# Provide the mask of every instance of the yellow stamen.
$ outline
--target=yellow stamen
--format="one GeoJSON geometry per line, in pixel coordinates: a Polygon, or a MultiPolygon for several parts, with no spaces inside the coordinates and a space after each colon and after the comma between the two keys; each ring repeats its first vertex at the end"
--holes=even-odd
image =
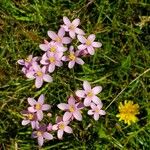
{"type": "Polygon", "coordinates": [[[69,28],[70,30],[74,30],[75,28],[75,26],[74,25],[70,25],[69,28]]]}
{"type": "Polygon", "coordinates": [[[62,41],[60,37],[57,37],[56,40],[56,42],[61,42],[62,41]]]}
{"type": "Polygon", "coordinates": [[[40,71],[37,71],[37,75],[40,77],[44,74],[40,71]]]}
{"type": "Polygon", "coordinates": [[[69,58],[69,59],[74,61],[76,58],[76,56],[72,53],[70,53],[69,58]]]}
{"type": "Polygon", "coordinates": [[[65,127],[65,126],[62,122],[59,126],[59,128],[63,130],[65,127]]]}
{"type": "Polygon", "coordinates": [[[88,93],[87,96],[92,97],[93,95],[92,91],[88,93]]]}
{"type": "Polygon", "coordinates": [[[54,57],[50,57],[49,60],[51,63],[55,62],[55,58],[54,57]]]}
{"type": "Polygon", "coordinates": [[[75,110],[74,106],[72,104],[69,108],[70,113],[71,112],[74,112],[75,110]]]}
{"type": "Polygon", "coordinates": [[[96,113],[99,113],[99,109],[97,107],[95,110],[96,113]]]}
{"type": "Polygon", "coordinates": [[[54,46],[53,45],[50,49],[51,52],[55,52],[56,51],[56,47],[54,46]]]}
{"type": "Polygon", "coordinates": [[[90,46],[91,45],[91,41],[89,40],[87,40],[86,43],[86,45],[90,46]]]}
{"type": "Polygon", "coordinates": [[[28,114],[27,116],[29,120],[32,120],[34,118],[33,114],[28,114]]]}
{"type": "Polygon", "coordinates": [[[42,132],[41,131],[37,131],[37,136],[39,136],[37,137],[42,136],[42,132]]]}
{"type": "Polygon", "coordinates": [[[36,111],[37,110],[40,110],[41,108],[41,104],[37,103],[35,106],[36,111]]]}

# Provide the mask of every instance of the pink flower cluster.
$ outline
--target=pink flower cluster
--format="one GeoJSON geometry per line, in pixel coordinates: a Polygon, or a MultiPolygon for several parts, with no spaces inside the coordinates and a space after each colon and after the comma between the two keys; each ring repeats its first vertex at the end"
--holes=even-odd
{"type": "MultiPolygon", "coordinates": [[[[45,53],[40,57],[34,57],[30,54],[27,59],[18,60],[18,63],[23,66],[22,71],[28,79],[35,79],[35,84],[36,88],[42,87],[44,81],[47,82],[52,82],[53,80],[50,74],[55,71],[56,67],[60,67],[63,66],[63,62],[68,62],[68,68],[73,68],[76,63],[83,66],[84,62],[82,59],[82,56],[94,55],[95,51],[95,48],[99,48],[103,45],[99,42],[95,42],[95,35],[93,34],[86,36],[84,31],[78,27],[80,24],[80,19],[75,19],[71,22],[67,17],[63,17],[63,23],[57,33],[53,31],[48,31],[48,35],[50,39],[49,41],[45,40],[44,39],[44,43],[39,45],[39,48],[45,53]],[[77,43],[74,46],[73,43],[77,43]]],[[[92,115],[95,120],[99,119],[101,115],[105,115],[105,111],[101,109],[103,105],[97,94],[101,93],[102,87],[98,86],[92,88],[88,81],[84,81],[82,90],[77,90],[74,94],[74,96],[70,96],[67,103],[61,103],[56,106],[64,112],[63,116],[56,116],[56,122],[53,124],[46,119],[44,119],[44,111],[49,111],[51,107],[49,104],[45,104],[44,101],[45,98],[43,94],[39,97],[37,101],[33,98],[28,98],[28,104],[30,105],[26,110],[22,111],[23,118],[22,125],[26,125],[30,124],[33,130],[32,137],[37,138],[39,146],[42,146],[45,140],[50,140],[54,139],[54,134],[57,130],[57,135],[58,139],[62,139],[64,132],[71,134],[73,131],[70,125],[74,120],[81,121],[83,120],[82,114],[83,116],[82,110],[84,109],[88,110],[87,113],[88,115],[92,115]],[[48,123],[45,124],[45,121],[48,121],[48,123]]],[[[51,116],[49,112],[46,116],[51,116]]]]}
{"type": "Polygon", "coordinates": [[[75,93],[77,97],[70,96],[68,99],[68,103],[61,103],[56,106],[61,110],[65,111],[64,115],[62,117],[57,115],[56,120],[56,124],[52,125],[52,122],[47,125],[38,123],[42,121],[43,117],[43,111],[48,111],[51,107],[50,105],[46,104],[44,104],[44,96],[43,94],[39,97],[37,102],[34,98],[28,98],[28,102],[30,106],[26,110],[22,111],[22,115],[24,116],[24,120],[22,121],[22,125],[32,124],[31,125],[32,129],[36,129],[33,131],[32,136],[33,138],[37,138],[39,146],[43,146],[44,140],[52,140],[53,138],[52,131],[57,131],[57,137],[62,140],[64,132],[69,133],[73,133],[73,129],[68,125],[74,120],[82,121],[82,117],[81,110],[90,107],[88,111],[88,115],[93,115],[94,119],[98,120],[101,115],[105,115],[105,111],[101,109],[103,105],[101,101],[96,95],[101,92],[102,89],[101,86],[97,86],[92,89],[89,83],[90,82],[84,81],[83,86],[84,90],[77,90],[75,93]],[[80,98],[80,101],[76,100],[80,98]],[[82,101],[83,98],[83,103],[82,101]]]}
{"type": "Polygon", "coordinates": [[[58,31],[58,34],[53,31],[48,31],[48,35],[50,39],[50,41],[44,40],[44,43],[39,45],[39,48],[44,52],[43,56],[39,57],[34,57],[30,54],[27,59],[23,60],[24,59],[18,60],[19,64],[23,66],[22,71],[26,76],[27,78],[31,79],[35,79],[35,84],[36,88],[38,88],[42,87],[43,83],[43,81],[48,82],[52,82],[52,78],[50,74],[57,68],[55,67],[59,67],[63,66],[63,62],[69,62],[68,66],[70,69],[74,67],[75,63],[76,63],[83,66],[84,62],[81,58],[82,56],[93,55],[94,55],[95,49],[95,48],[99,48],[103,45],[99,42],[95,42],[95,36],[96,35],[92,34],[87,37],[84,31],[77,27],[81,24],[79,19],[75,19],[71,22],[67,17],[63,17],[63,24],[58,31]],[[73,46],[73,43],[75,39],[77,44],[73,46]]]}

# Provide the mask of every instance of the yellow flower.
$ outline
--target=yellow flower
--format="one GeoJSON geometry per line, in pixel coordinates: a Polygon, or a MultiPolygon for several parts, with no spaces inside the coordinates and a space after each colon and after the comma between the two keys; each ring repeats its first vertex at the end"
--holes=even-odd
{"type": "Polygon", "coordinates": [[[129,125],[131,125],[132,121],[134,123],[138,121],[138,117],[137,119],[136,115],[139,114],[139,105],[137,104],[133,104],[133,101],[125,101],[123,106],[123,103],[120,103],[119,108],[118,106],[119,110],[119,114],[115,115],[118,117],[119,117],[119,121],[124,120],[125,123],[129,125]]]}

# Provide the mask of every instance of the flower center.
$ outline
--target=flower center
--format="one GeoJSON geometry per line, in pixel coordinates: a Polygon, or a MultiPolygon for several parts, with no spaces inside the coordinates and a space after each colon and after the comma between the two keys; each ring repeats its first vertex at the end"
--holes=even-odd
{"type": "Polygon", "coordinates": [[[37,76],[41,77],[43,74],[41,71],[37,71],[37,76]]]}
{"type": "Polygon", "coordinates": [[[57,37],[56,40],[56,42],[61,42],[62,41],[60,37],[57,37]]]}
{"type": "Polygon", "coordinates": [[[37,110],[40,110],[41,108],[41,104],[37,103],[35,106],[36,111],[37,110]]]}
{"type": "Polygon", "coordinates": [[[95,110],[96,113],[99,113],[99,109],[97,107],[95,110]]]}
{"type": "Polygon", "coordinates": [[[90,46],[91,45],[91,41],[89,40],[87,40],[86,43],[87,46],[90,46]]]}
{"type": "Polygon", "coordinates": [[[69,59],[74,61],[76,57],[73,53],[70,53],[69,58],[69,59]]]}
{"type": "Polygon", "coordinates": [[[28,114],[28,116],[27,116],[29,120],[32,120],[34,116],[32,115],[34,114],[28,114]]]}
{"type": "Polygon", "coordinates": [[[75,110],[75,108],[72,104],[69,108],[70,113],[71,112],[74,112],[75,110]]]}
{"type": "Polygon", "coordinates": [[[75,26],[74,25],[70,25],[69,28],[70,30],[74,30],[75,28],[75,26]]]}
{"type": "Polygon", "coordinates": [[[54,57],[50,57],[49,60],[52,64],[53,63],[55,62],[55,58],[54,57]]]}
{"type": "Polygon", "coordinates": [[[87,96],[92,97],[93,95],[92,91],[90,92],[88,92],[87,96]]]}
{"type": "Polygon", "coordinates": [[[31,60],[31,58],[26,58],[25,61],[29,63],[31,60]]]}
{"type": "Polygon", "coordinates": [[[37,136],[39,136],[37,137],[42,136],[42,132],[41,131],[37,131],[37,136]]]}
{"type": "Polygon", "coordinates": [[[65,127],[65,126],[62,122],[59,126],[59,128],[63,130],[65,127]]]}
{"type": "Polygon", "coordinates": [[[55,52],[56,51],[56,47],[54,46],[53,45],[50,49],[51,52],[55,52]]]}

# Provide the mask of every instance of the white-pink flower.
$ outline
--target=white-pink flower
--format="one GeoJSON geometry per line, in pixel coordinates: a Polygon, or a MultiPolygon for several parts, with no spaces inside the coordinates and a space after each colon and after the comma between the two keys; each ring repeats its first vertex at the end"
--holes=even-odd
{"type": "Polygon", "coordinates": [[[76,91],[76,95],[81,98],[84,98],[84,105],[86,106],[90,106],[90,105],[92,101],[96,104],[100,104],[101,102],[101,101],[96,95],[102,91],[102,87],[101,86],[97,86],[93,88],[91,88],[91,86],[88,81],[84,81],[83,84],[83,86],[84,90],[78,90],[76,91]]]}
{"type": "Polygon", "coordinates": [[[34,79],[35,77],[35,84],[36,88],[40,88],[43,84],[43,81],[48,82],[52,82],[52,77],[48,74],[47,73],[46,66],[44,66],[41,68],[37,63],[33,63],[32,68],[33,66],[33,70],[28,72],[26,75],[28,78],[34,79]]]}
{"type": "Polygon", "coordinates": [[[95,103],[90,103],[92,104],[90,105],[92,109],[88,111],[89,116],[90,115],[93,115],[94,119],[97,120],[98,120],[101,115],[105,115],[107,113],[105,111],[101,109],[103,105],[102,103],[101,103],[97,105],[93,104],[95,103]]]}
{"type": "Polygon", "coordinates": [[[57,137],[60,139],[64,138],[63,137],[64,132],[68,133],[72,133],[73,132],[71,127],[68,126],[69,122],[70,121],[64,121],[61,117],[57,117],[56,119],[56,123],[58,124],[53,125],[52,130],[56,131],[57,129],[57,137]]]}
{"type": "Polygon", "coordinates": [[[64,25],[60,26],[64,28],[66,32],[69,32],[70,37],[74,39],[76,34],[83,35],[85,34],[83,30],[79,29],[78,27],[80,23],[80,19],[76,18],[78,19],[75,19],[71,22],[67,17],[63,17],[63,19],[64,25]]]}
{"type": "Polygon", "coordinates": [[[45,44],[41,44],[39,45],[40,49],[44,51],[48,51],[56,53],[61,52],[62,53],[67,50],[67,48],[61,45],[57,44],[57,42],[52,41],[50,42],[46,42],[45,44]]]}
{"type": "Polygon", "coordinates": [[[84,64],[84,61],[80,58],[78,57],[79,53],[79,51],[74,52],[73,48],[74,49],[73,45],[72,47],[71,45],[69,49],[70,54],[67,56],[63,56],[62,59],[64,61],[69,61],[68,67],[70,68],[70,69],[74,67],[75,63],[82,65],[84,64]]]}
{"type": "Polygon", "coordinates": [[[44,99],[45,99],[43,94],[39,96],[41,97],[38,98],[38,101],[36,101],[36,100],[32,98],[28,98],[28,102],[31,106],[32,107],[28,107],[28,111],[33,113],[37,113],[37,117],[39,121],[40,119],[40,122],[43,118],[43,111],[46,111],[50,109],[50,105],[46,104],[44,104],[44,99]]]}
{"type": "Polygon", "coordinates": [[[87,50],[90,55],[94,55],[95,51],[94,47],[95,48],[98,48],[102,46],[103,45],[99,42],[94,42],[95,38],[95,36],[96,35],[93,34],[89,35],[87,39],[83,36],[81,35],[76,36],[78,37],[78,39],[82,44],[78,46],[79,51],[80,50],[84,50],[87,49],[87,50]]]}
{"type": "Polygon", "coordinates": [[[82,116],[80,111],[83,107],[84,106],[80,103],[76,103],[75,98],[73,96],[69,96],[71,97],[68,99],[68,104],[64,103],[61,103],[57,105],[58,108],[62,110],[66,111],[63,117],[64,122],[65,121],[69,121],[70,119],[74,119],[75,117],[75,119],[80,121],[82,120],[82,116]]]}
{"type": "Polygon", "coordinates": [[[48,66],[48,70],[51,74],[55,69],[55,66],[61,67],[63,64],[61,60],[61,59],[63,55],[63,53],[58,53],[48,52],[43,55],[41,60],[40,63],[44,65],[48,66]]]}
{"type": "Polygon", "coordinates": [[[65,32],[64,28],[60,28],[58,31],[58,34],[56,34],[56,33],[52,31],[48,31],[48,36],[60,46],[64,46],[61,44],[67,44],[71,43],[71,38],[67,37],[64,37],[65,33],[65,32]]]}

